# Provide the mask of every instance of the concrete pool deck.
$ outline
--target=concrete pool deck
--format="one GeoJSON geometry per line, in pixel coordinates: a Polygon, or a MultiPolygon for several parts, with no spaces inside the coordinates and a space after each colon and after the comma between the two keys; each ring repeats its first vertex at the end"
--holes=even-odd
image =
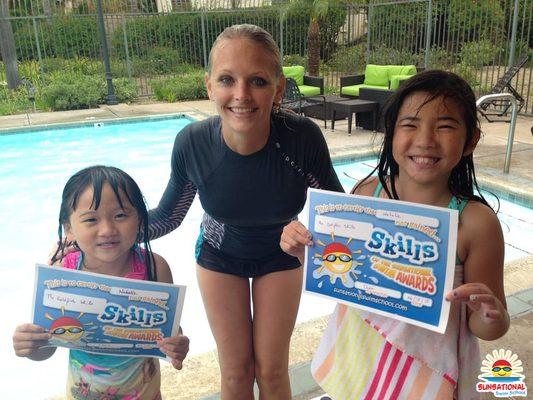
{"type": "MultiPolygon", "coordinates": [[[[483,136],[475,152],[476,171],[480,184],[493,190],[499,195],[502,189],[510,193],[510,199],[533,208],[533,137],[531,133],[533,118],[518,117],[510,170],[510,174],[504,174],[503,169],[509,124],[482,122],[483,136]]],[[[512,318],[510,331],[502,338],[493,342],[482,342],[482,355],[495,349],[506,348],[516,353],[522,361],[526,377],[533,375],[533,312],[533,255],[505,264],[505,286],[509,311],[512,318]]],[[[183,113],[199,120],[215,113],[214,105],[207,100],[178,103],[156,103],[131,105],[103,106],[97,109],[15,115],[0,117],[0,135],[2,130],[39,125],[104,121],[164,114],[183,113]]],[[[188,358],[182,371],[176,372],[163,363],[162,371],[162,391],[165,399],[216,399],[220,383],[216,350],[188,358]]],[[[290,354],[291,378],[295,399],[309,399],[319,395],[320,390],[309,375],[309,362],[327,323],[327,315],[298,325],[293,334],[290,354]]],[[[353,130],[352,135],[348,137],[346,121],[337,121],[335,131],[322,128],[333,158],[337,160],[372,154],[379,146],[382,135],[362,130],[353,130]]],[[[318,126],[323,127],[323,123],[317,120],[318,126]]]]}

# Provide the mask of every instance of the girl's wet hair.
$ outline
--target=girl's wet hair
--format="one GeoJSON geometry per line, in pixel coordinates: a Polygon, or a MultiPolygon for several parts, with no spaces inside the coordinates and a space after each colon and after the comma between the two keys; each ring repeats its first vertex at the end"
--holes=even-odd
{"type": "Polygon", "coordinates": [[[281,54],[278,46],[271,34],[262,28],[251,24],[240,24],[228,27],[219,34],[212,46],[209,54],[207,70],[208,74],[211,75],[211,71],[214,52],[223,41],[239,38],[247,39],[261,46],[266,52],[270,53],[275,72],[277,78],[281,77],[282,73],[281,58],[281,54]]]}
{"type": "Polygon", "coordinates": [[[93,188],[93,197],[91,205],[95,210],[99,208],[104,184],[108,183],[112,189],[120,206],[124,209],[123,199],[121,195],[125,197],[135,209],[137,213],[139,221],[137,243],[143,243],[146,250],[146,255],[145,260],[147,268],[148,279],[152,281],[157,280],[155,269],[155,263],[149,242],[148,235],[148,212],[145,200],[139,187],[132,177],[123,171],[114,167],[97,165],[89,167],[79,171],[69,178],[63,190],[59,216],[59,225],[58,229],[59,243],[58,249],[52,258],[52,262],[57,261],[67,245],[66,238],[63,237],[64,227],[70,223],[70,216],[77,207],[80,196],[87,188],[93,188]]]}
{"type": "MultiPolygon", "coordinates": [[[[471,144],[480,128],[477,112],[475,95],[467,82],[455,73],[438,70],[429,70],[417,74],[404,82],[397,92],[390,97],[385,106],[384,117],[385,134],[380,153],[379,162],[375,169],[352,189],[352,193],[373,175],[376,170],[380,181],[389,198],[399,199],[395,186],[395,180],[399,172],[399,167],[394,159],[392,146],[394,132],[400,108],[405,100],[414,93],[421,92],[429,94],[421,107],[437,98],[442,97],[444,101],[453,101],[463,112],[463,118],[466,128],[466,137],[465,148],[471,144]],[[391,185],[386,184],[388,179],[391,185]]],[[[489,205],[483,196],[474,194],[474,187],[479,194],[479,188],[476,180],[473,159],[473,152],[468,155],[464,155],[459,162],[452,170],[448,182],[449,191],[459,199],[472,199],[489,205]]]]}

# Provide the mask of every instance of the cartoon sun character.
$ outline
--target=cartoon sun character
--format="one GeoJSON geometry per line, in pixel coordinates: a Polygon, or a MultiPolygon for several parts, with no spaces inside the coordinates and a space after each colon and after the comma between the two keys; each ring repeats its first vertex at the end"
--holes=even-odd
{"type": "Polygon", "coordinates": [[[62,316],[53,321],[51,325],[49,330],[52,337],[62,341],[68,342],[72,342],[77,341],[82,337],[85,330],[82,323],[75,318],[70,317],[66,316],[62,316]]]}
{"type": "Polygon", "coordinates": [[[495,361],[492,366],[492,373],[494,377],[510,377],[512,374],[512,366],[510,362],[504,359],[500,359],[496,361],[495,361]]]}
{"type": "Polygon", "coordinates": [[[526,377],[522,374],[523,370],[522,362],[517,355],[508,350],[502,349],[497,350],[493,350],[492,353],[487,354],[484,360],[482,360],[482,366],[480,369],[482,374],[478,376],[481,380],[490,382],[501,381],[510,382],[521,381],[526,377]]]}
{"type": "Polygon", "coordinates": [[[334,274],[344,274],[349,271],[352,267],[352,258],[350,250],[347,246],[341,243],[335,242],[327,245],[324,250],[322,255],[323,267],[327,268],[331,272],[334,274]]]}
{"type": "Polygon", "coordinates": [[[85,314],[82,312],[78,314],[77,318],[66,316],[64,308],[61,308],[62,315],[56,318],[51,315],[48,312],[44,314],[46,318],[52,321],[49,331],[52,336],[51,340],[61,341],[65,346],[74,345],[79,345],[85,343],[91,339],[93,332],[90,332],[97,329],[92,322],[82,323],[80,318],[85,314]]]}
{"type": "Polygon", "coordinates": [[[317,253],[314,255],[315,263],[321,265],[318,269],[314,271],[313,275],[316,280],[325,275],[329,276],[329,280],[333,285],[339,278],[345,287],[354,287],[356,278],[351,276],[350,272],[354,270],[358,266],[363,264],[353,260],[352,253],[361,253],[361,251],[351,251],[347,245],[351,240],[350,238],[346,244],[336,242],[333,233],[332,235],[332,242],[326,245],[318,239],[317,243],[325,248],[321,254],[317,253]]]}

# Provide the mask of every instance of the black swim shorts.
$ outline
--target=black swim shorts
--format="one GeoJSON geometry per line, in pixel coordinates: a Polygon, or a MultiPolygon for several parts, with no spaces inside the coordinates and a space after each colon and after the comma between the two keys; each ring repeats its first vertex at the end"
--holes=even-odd
{"type": "Polygon", "coordinates": [[[241,277],[252,278],[275,272],[294,269],[301,267],[298,258],[288,255],[280,249],[274,253],[258,259],[244,259],[230,256],[214,248],[204,240],[199,246],[197,254],[197,263],[202,267],[217,272],[225,273],[241,277]]]}

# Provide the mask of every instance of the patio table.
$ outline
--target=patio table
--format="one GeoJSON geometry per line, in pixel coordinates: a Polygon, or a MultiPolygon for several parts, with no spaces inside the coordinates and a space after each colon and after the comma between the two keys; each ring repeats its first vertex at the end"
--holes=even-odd
{"type": "Polygon", "coordinates": [[[378,109],[379,104],[374,101],[355,99],[351,100],[344,100],[334,101],[329,103],[332,112],[332,116],[331,129],[334,130],[335,121],[337,112],[345,112],[348,116],[348,135],[351,135],[352,124],[353,114],[355,113],[357,118],[357,113],[372,113],[372,130],[375,130],[376,128],[378,109]]]}

